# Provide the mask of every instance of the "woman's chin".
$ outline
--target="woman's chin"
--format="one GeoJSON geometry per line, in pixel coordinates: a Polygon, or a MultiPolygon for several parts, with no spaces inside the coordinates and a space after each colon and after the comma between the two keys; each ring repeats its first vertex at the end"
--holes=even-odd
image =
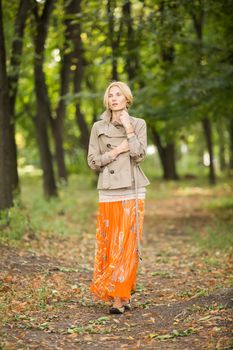
{"type": "Polygon", "coordinates": [[[124,108],[124,107],[115,106],[114,108],[114,106],[110,109],[114,112],[122,111],[124,108]]]}

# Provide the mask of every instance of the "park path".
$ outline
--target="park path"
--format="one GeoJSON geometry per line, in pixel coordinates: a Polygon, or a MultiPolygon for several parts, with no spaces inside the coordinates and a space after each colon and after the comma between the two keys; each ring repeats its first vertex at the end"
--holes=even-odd
{"type": "Polygon", "coordinates": [[[0,309],[5,311],[3,317],[5,323],[1,328],[2,349],[60,349],[64,350],[81,349],[168,349],[186,350],[228,349],[232,348],[231,338],[232,322],[232,258],[228,252],[200,250],[195,238],[197,232],[205,235],[207,226],[211,225],[214,214],[201,206],[203,199],[213,199],[210,191],[200,191],[194,188],[189,192],[174,190],[169,198],[156,199],[148,198],[146,202],[146,210],[144,226],[143,259],[138,273],[137,290],[133,297],[133,310],[122,315],[108,315],[108,305],[94,304],[90,298],[88,287],[91,281],[95,240],[94,231],[79,236],[57,237],[41,233],[41,237],[30,242],[30,249],[10,248],[6,246],[1,246],[0,276],[2,280],[1,291],[4,295],[1,299],[3,303],[0,309]]]}

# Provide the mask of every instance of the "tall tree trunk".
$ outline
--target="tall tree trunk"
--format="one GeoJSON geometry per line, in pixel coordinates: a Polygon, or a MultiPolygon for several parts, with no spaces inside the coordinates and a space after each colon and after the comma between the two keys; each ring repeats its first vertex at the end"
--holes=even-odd
{"type": "Polygon", "coordinates": [[[130,81],[131,81],[135,79],[135,78],[139,73],[139,52],[138,48],[139,44],[139,40],[140,33],[139,35],[139,30],[137,30],[137,37],[133,26],[133,20],[131,12],[131,2],[130,0],[126,0],[124,3],[123,8],[123,13],[124,23],[126,26],[127,33],[126,40],[126,60],[125,69],[128,75],[129,82],[130,81]]]}
{"type": "Polygon", "coordinates": [[[107,11],[108,29],[110,44],[112,52],[112,80],[118,81],[118,64],[119,48],[120,40],[122,35],[123,23],[123,15],[121,18],[119,27],[118,31],[116,30],[115,23],[114,10],[116,6],[116,1],[114,0],[107,0],[107,11]]]}
{"type": "Polygon", "coordinates": [[[50,149],[48,133],[48,123],[51,117],[51,112],[50,105],[44,71],[43,72],[44,52],[44,48],[47,35],[49,18],[56,0],[46,0],[41,17],[38,13],[38,8],[36,8],[35,13],[36,24],[35,47],[34,72],[35,87],[37,107],[35,122],[37,138],[38,142],[41,160],[41,164],[43,172],[43,184],[45,197],[57,196],[57,191],[53,167],[52,156],[50,149]]]}
{"type": "Polygon", "coordinates": [[[108,0],[107,3],[107,8],[109,35],[110,43],[112,51],[112,80],[118,80],[118,73],[117,69],[118,61],[116,49],[117,49],[116,44],[114,38],[114,18],[112,6],[111,7],[112,3],[115,5],[115,1],[113,2],[111,1],[113,0],[108,0]]]}
{"type": "MultiPolygon", "coordinates": [[[[84,52],[82,43],[81,32],[81,25],[80,20],[74,24],[74,35],[73,39],[74,43],[74,52],[73,59],[74,59],[73,63],[76,67],[74,74],[74,94],[80,94],[82,87],[82,82],[84,74],[84,52]]],[[[80,133],[80,142],[82,146],[87,152],[88,148],[89,136],[89,132],[88,127],[83,114],[81,110],[81,99],[79,96],[76,105],[76,120],[79,127],[80,133]]],[[[76,0],[78,1],[74,1],[76,11],[76,15],[79,15],[79,19],[81,18],[81,0],[76,0]]]]}
{"type": "Polygon", "coordinates": [[[7,74],[6,63],[6,58],[5,41],[3,25],[2,5],[2,1],[0,0],[0,58],[1,56],[0,65],[0,211],[7,209],[13,205],[13,197],[11,180],[11,176],[9,176],[11,170],[10,155],[10,149],[11,145],[10,138],[10,108],[9,91],[7,74]]]}
{"type": "MultiPolygon", "coordinates": [[[[192,18],[193,24],[196,34],[198,45],[198,55],[197,62],[199,67],[200,73],[201,76],[202,74],[202,68],[201,64],[203,52],[203,29],[205,16],[203,0],[198,0],[198,6],[196,9],[191,6],[190,9],[190,13],[192,18]]],[[[210,164],[209,165],[209,180],[210,184],[214,184],[216,183],[216,179],[214,163],[213,148],[212,136],[211,127],[211,122],[208,118],[204,117],[201,119],[203,130],[206,141],[207,148],[209,155],[210,164]]]]}
{"type": "MultiPolygon", "coordinates": [[[[160,136],[154,127],[152,129],[152,133],[155,143],[157,147],[161,163],[163,170],[163,178],[166,180],[176,180],[179,178],[177,174],[176,168],[175,147],[175,142],[168,142],[164,145],[162,144],[160,136]]],[[[174,47],[171,39],[169,44],[164,42],[164,38],[159,40],[160,49],[161,65],[164,70],[164,80],[166,80],[168,71],[172,66],[174,62],[174,47]]],[[[159,4],[160,17],[160,21],[159,23],[163,31],[166,13],[165,15],[165,4],[164,0],[160,0],[158,6],[159,4]]],[[[172,7],[174,5],[167,5],[172,7]]]]}
{"type": "Polygon", "coordinates": [[[56,111],[56,119],[51,118],[50,120],[54,139],[55,143],[55,154],[58,170],[58,177],[63,181],[67,182],[67,172],[65,164],[65,158],[63,144],[63,133],[64,121],[66,113],[66,102],[65,97],[69,90],[69,86],[71,74],[70,70],[71,60],[72,58],[71,41],[73,34],[73,27],[72,22],[76,14],[75,1],[64,0],[65,14],[64,27],[65,25],[64,42],[64,46],[61,53],[60,85],[60,96],[58,104],[56,111]]]}
{"type": "Polygon", "coordinates": [[[17,148],[15,138],[15,108],[18,86],[19,75],[20,71],[20,67],[22,56],[23,43],[24,31],[27,17],[30,9],[32,9],[34,5],[33,1],[29,0],[20,0],[20,1],[14,25],[14,38],[12,44],[10,62],[9,84],[10,96],[10,115],[11,119],[10,130],[10,142],[11,144],[9,152],[10,170],[11,182],[14,190],[19,188],[19,180],[17,168],[17,148]]]}
{"type": "Polygon", "coordinates": [[[224,130],[221,124],[221,120],[217,125],[218,140],[219,148],[219,161],[220,169],[223,173],[224,169],[225,171],[227,166],[226,160],[225,151],[226,150],[224,136],[224,130]]]}
{"type": "Polygon", "coordinates": [[[229,128],[229,168],[232,172],[233,168],[233,117],[231,117],[229,128]]]}

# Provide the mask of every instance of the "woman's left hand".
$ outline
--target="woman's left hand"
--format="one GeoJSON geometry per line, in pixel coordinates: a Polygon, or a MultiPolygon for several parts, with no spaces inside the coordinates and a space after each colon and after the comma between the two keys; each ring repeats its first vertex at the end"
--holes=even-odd
{"type": "Polygon", "coordinates": [[[125,129],[127,129],[131,127],[131,125],[128,112],[125,110],[124,109],[121,113],[120,118],[121,122],[125,129]]]}

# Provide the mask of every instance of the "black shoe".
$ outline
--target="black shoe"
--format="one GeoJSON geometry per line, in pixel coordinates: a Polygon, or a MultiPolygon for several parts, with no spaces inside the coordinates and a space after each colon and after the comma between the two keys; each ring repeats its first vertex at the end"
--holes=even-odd
{"type": "Polygon", "coordinates": [[[131,299],[132,298],[130,298],[128,303],[124,304],[125,310],[132,310],[131,299]]]}
{"type": "Polygon", "coordinates": [[[125,306],[120,307],[119,308],[117,307],[111,307],[109,310],[110,314],[123,314],[125,310],[125,306]]]}

